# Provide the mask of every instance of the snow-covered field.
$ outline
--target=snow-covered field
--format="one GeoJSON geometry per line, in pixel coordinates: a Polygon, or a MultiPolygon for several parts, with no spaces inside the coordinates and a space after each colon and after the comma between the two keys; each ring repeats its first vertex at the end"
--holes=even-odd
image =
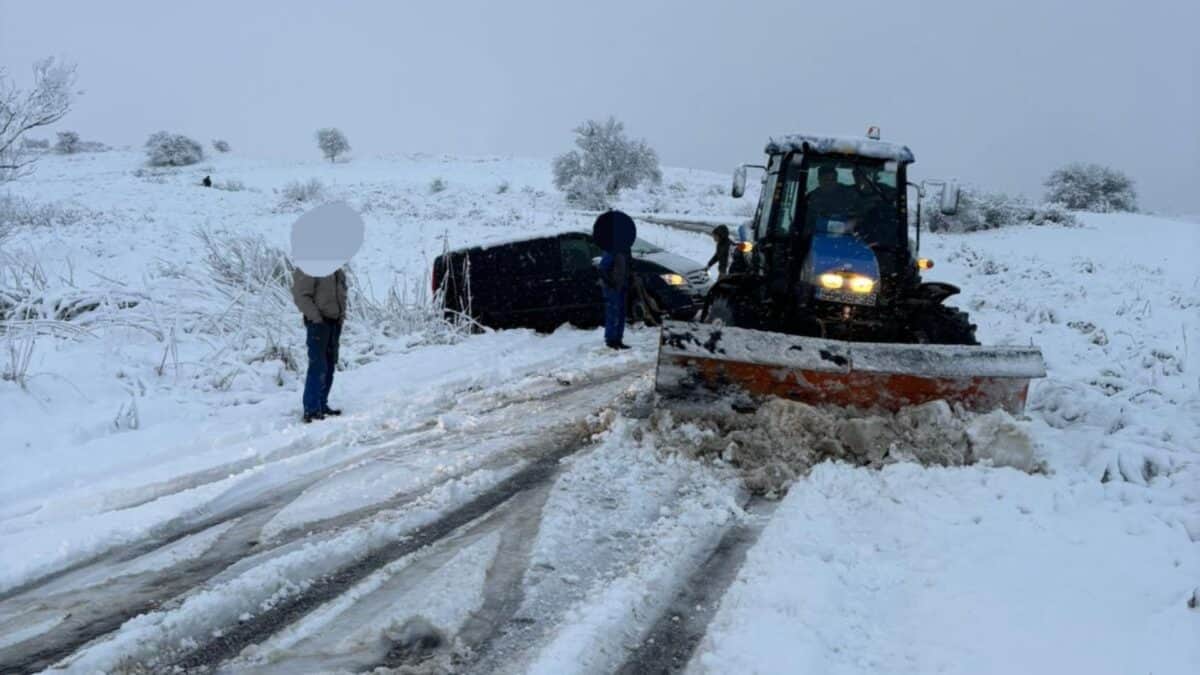
{"type": "MultiPolygon", "coordinates": [[[[596,331],[510,332],[465,336],[440,327],[426,308],[430,262],[444,247],[589,226],[551,187],[547,162],[504,158],[409,157],[291,165],[226,157],[172,173],[141,171],[138,153],[116,152],[44,158],[35,177],[9,186],[15,197],[66,208],[52,227],[20,227],[0,239],[0,290],[42,299],[39,311],[0,338],[0,398],[0,671],[136,672],[219,665],[226,672],[355,672],[420,665],[428,672],[636,672],[640,643],[727,530],[740,523],[762,530],[728,589],[712,598],[711,621],[687,668],[694,672],[1200,672],[1200,271],[1200,225],[1145,216],[1080,214],[1084,228],[1024,228],[923,238],[924,253],[937,262],[929,277],[957,284],[985,342],[1042,346],[1050,375],[1034,385],[1022,430],[1032,438],[1044,474],[987,466],[929,468],[903,463],[876,470],[826,463],[796,482],[775,509],[744,511],[749,498],[731,467],[692,460],[650,418],[655,332],[637,328],[630,353],[611,354],[596,331]],[[349,321],[333,398],[347,415],[311,426],[298,424],[302,335],[298,315],[269,276],[229,279],[228,259],[286,245],[289,225],[305,209],[279,194],[286,183],[313,179],[364,213],[368,238],[353,266],[364,308],[349,321]],[[206,174],[244,190],[201,189],[206,174]],[[85,308],[55,320],[55,305],[85,308]]],[[[630,194],[622,205],[631,211],[743,217],[752,198],[729,200],[724,175],[668,168],[662,188],[630,194]]],[[[642,237],[698,261],[711,254],[707,236],[642,224],[642,237]]]]}

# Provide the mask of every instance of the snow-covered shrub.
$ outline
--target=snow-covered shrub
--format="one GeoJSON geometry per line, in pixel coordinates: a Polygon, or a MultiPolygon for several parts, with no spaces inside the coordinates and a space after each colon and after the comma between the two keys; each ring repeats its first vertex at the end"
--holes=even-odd
{"type": "Polygon", "coordinates": [[[1097,164],[1075,162],[1058,169],[1049,175],[1043,183],[1046,190],[1044,201],[1061,204],[1068,209],[1104,212],[1133,212],[1137,210],[1137,198],[1134,182],[1129,176],[1112,168],[1097,164]]]}
{"type": "Polygon", "coordinates": [[[575,129],[577,149],[556,157],[553,163],[553,176],[556,187],[566,193],[569,200],[583,205],[579,200],[587,200],[591,205],[584,208],[594,208],[597,188],[609,197],[617,195],[622,189],[635,188],[642,183],[661,184],[662,176],[656,152],[643,140],[632,140],[625,136],[623,124],[612,117],[603,122],[588,120],[575,129]]]}
{"type": "Polygon", "coordinates": [[[218,181],[213,183],[212,187],[216,189],[233,192],[238,192],[246,189],[244,184],[242,181],[233,179],[222,181],[218,181]]]}
{"type": "Polygon", "coordinates": [[[962,188],[960,196],[958,213],[949,216],[942,214],[938,207],[939,193],[935,193],[922,204],[923,225],[930,231],[955,233],[970,232],[1024,224],[1075,226],[1079,224],[1074,215],[1057,205],[1033,204],[1019,197],[1014,197],[1001,193],[986,192],[971,188],[962,188]]]}
{"type": "Polygon", "coordinates": [[[55,151],[61,154],[74,154],[80,151],[81,138],[78,133],[71,131],[63,131],[56,134],[57,139],[54,148],[55,151]]]}
{"type": "Polygon", "coordinates": [[[292,266],[284,251],[268,242],[260,235],[236,235],[226,232],[214,232],[204,229],[196,229],[193,234],[200,242],[203,253],[202,261],[210,279],[216,283],[249,291],[256,291],[266,287],[278,287],[290,290],[292,266]]]}
{"type": "Polygon", "coordinates": [[[469,327],[445,321],[442,304],[434,302],[423,276],[415,280],[396,278],[380,299],[376,297],[368,284],[356,274],[352,266],[346,266],[348,282],[348,325],[352,331],[379,332],[388,338],[403,335],[421,335],[424,343],[441,344],[453,343],[469,334],[469,327]]]}
{"type": "Polygon", "coordinates": [[[38,139],[26,137],[22,139],[22,147],[29,150],[46,150],[50,149],[50,140],[44,138],[38,139]]]}
{"type": "Polygon", "coordinates": [[[435,177],[431,182],[429,186],[429,192],[432,194],[436,194],[444,191],[447,187],[446,181],[440,177],[435,177]]]}
{"type": "Polygon", "coordinates": [[[298,372],[300,361],[294,340],[289,339],[295,331],[297,313],[291,299],[292,266],[285,252],[259,235],[243,235],[197,228],[193,233],[201,245],[203,278],[195,280],[197,286],[213,296],[214,306],[222,307],[219,313],[204,313],[193,318],[200,331],[224,337],[224,344],[217,347],[212,358],[205,360],[206,377],[202,379],[218,391],[230,388],[237,377],[247,372],[247,366],[258,363],[279,362],[278,369],[272,377],[277,385],[284,385],[284,372],[298,372]]]}
{"type": "Polygon", "coordinates": [[[325,187],[319,179],[314,178],[307,181],[292,181],[286,184],[280,192],[280,206],[285,207],[292,207],[320,200],[325,195],[325,187]]]}
{"type": "Polygon", "coordinates": [[[347,152],[351,149],[346,137],[338,128],[321,128],[316,133],[318,145],[324,156],[332,162],[336,161],[337,157],[347,152]]]}
{"type": "Polygon", "coordinates": [[[145,145],[148,165],[156,167],[163,166],[182,166],[194,164],[204,159],[203,147],[197,142],[183,135],[161,131],[151,135],[145,145]]]}
{"type": "Polygon", "coordinates": [[[2,352],[0,352],[0,381],[12,381],[22,389],[26,389],[29,369],[36,346],[38,335],[37,331],[25,326],[23,330],[7,328],[2,331],[2,352]]]}
{"type": "Polygon", "coordinates": [[[132,171],[132,175],[147,182],[157,184],[166,184],[171,178],[179,175],[180,171],[173,167],[140,167],[132,171]]]}
{"type": "Polygon", "coordinates": [[[509,181],[504,180],[497,186],[496,191],[497,194],[504,194],[508,193],[511,187],[509,181]]]}
{"type": "Polygon", "coordinates": [[[607,209],[610,204],[610,195],[607,188],[609,183],[604,177],[596,176],[576,175],[563,189],[569,202],[581,208],[598,211],[607,209]]]}
{"type": "Polygon", "coordinates": [[[54,202],[40,204],[14,194],[0,194],[0,238],[18,228],[51,228],[72,226],[88,215],[84,210],[54,202]]]}
{"type": "Polygon", "coordinates": [[[212,141],[212,145],[215,150],[220,153],[226,153],[230,152],[231,148],[230,144],[226,141],[221,139],[216,139],[212,141]]]}
{"type": "Polygon", "coordinates": [[[87,152],[91,153],[98,152],[105,152],[110,150],[109,146],[101,142],[95,141],[81,141],[78,148],[78,152],[87,152]]]}

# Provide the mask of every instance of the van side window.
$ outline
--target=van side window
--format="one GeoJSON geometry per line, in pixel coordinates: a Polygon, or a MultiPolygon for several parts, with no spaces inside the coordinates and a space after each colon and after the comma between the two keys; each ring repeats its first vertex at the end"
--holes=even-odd
{"type": "Polygon", "coordinates": [[[558,272],[559,260],[556,240],[550,238],[517,243],[506,246],[512,256],[514,272],[519,275],[542,274],[553,274],[558,272]]]}
{"type": "Polygon", "coordinates": [[[564,237],[559,239],[559,246],[563,274],[572,274],[592,270],[592,247],[587,240],[577,237],[564,237]]]}

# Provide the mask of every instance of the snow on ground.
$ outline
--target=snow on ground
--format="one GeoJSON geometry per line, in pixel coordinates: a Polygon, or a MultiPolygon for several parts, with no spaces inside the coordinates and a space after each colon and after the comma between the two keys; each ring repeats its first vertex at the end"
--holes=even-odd
{"type": "Polygon", "coordinates": [[[1200,559],[1181,525],[1163,520],[1154,505],[1120,498],[1112,489],[1078,475],[1069,479],[1031,476],[1010,469],[928,468],[899,463],[877,471],[825,463],[793,487],[746,560],[693,663],[695,672],[728,673],[934,673],[1088,672],[1093,673],[1190,673],[1200,662],[1200,625],[1187,600],[1200,575],[1200,559]]]}
{"type": "MultiPolygon", "coordinates": [[[[630,354],[603,350],[598,331],[509,332],[467,336],[443,331],[426,310],[429,262],[445,247],[590,226],[552,190],[546,161],[422,156],[329,163],[288,164],[223,157],[180,171],[139,171],[138,153],[113,152],[44,159],[36,177],[10,187],[22,199],[73,204],[71,223],[17,231],[4,240],[0,266],[47,299],[102,298],[96,309],[5,336],[0,361],[33,346],[25,387],[1,379],[0,592],[18,593],[21,586],[80,564],[42,588],[66,598],[99,587],[93,605],[205,559],[233,563],[87,647],[64,666],[74,672],[109,669],[207,640],[300,595],[320,578],[433,522],[529,466],[526,450],[574,423],[610,428],[590,450],[563,463],[555,479],[428,548],[391,562],[242,655],[230,670],[356,669],[391,663],[432,630],[448,640],[437,661],[450,669],[506,610],[514,622],[476,661],[477,671],[606,672],[618,666],[739,509],[740,487],[716,452],[681,452],[694,431],[612,413],[613,399],[631,386],[644,397],[657,334],[635,329],[630,354]],[[310,427],[297,424],[302,336],[298,320],[281,289],[217,288],[198,229],[284,248],[289,224],[305,207],[286,203],[278,191],[288,182],[312,178],[365,214],[368,239],[353,268],[371,298],[400,301],[350,321],[333,398],[348,414],[310,427]],[[206,190],[197,185],[205,174],[245,185],[241,191],[206,190]]],[[[1083,228],[1015,228],[964,235],[925,235],[923,252],[937,262],[926,278],[956,283],[984,343],[1039,345],[1049,374],[1034,385],[1020,431],[1044,472],[1032,474],[987,464],[928,468],[905,462],[874,470],[824,462],[794,481],[726,595],[690,667],[695,672],[1200,672],[1200,612],[1187,606],[1200,586],[1200,362],[1195,353],[1200,336],[1200,226],[1138,215],[1082,214],[1083,228]]],[[[663,188],[629,194],[621,205],[630,211],[683,214],[694,219],[749,216],[752,201],[727,199],[727,176],[667,169],[663,188]]],[[[37,596],[18,608],[0,607],[0,651],[60,630],[72,614],[37,596]]],[[[708,237],[643,223],[642,238],[698,261],[712,254],[708,237]]]]}
{"type": "Polygon", "coordinates": [[[966,235],[925,236],[923,252],[937,263],[925,277],[957,283],[964,294],[952,301],[970,312],[984,343],[1040,345],[1049,374],[1031,388],[1027,423],[1048,476],[984,467],[924,468],[898,463],[880,471],[826,464],[795,483],[748,558],[691,665],[694,672],[963,673],[992,672],[1194,673],[1200,670],[1200,614],[1190,604],[1200,586],[1200,361],[1194,353],[1200,337],[1200,226],[1128,214],[1081,214],[1084,229],[1024,227],[966,235]]]}
{"type": "MultiPolygon", "coordinates": [[[[19,263],[36,263],[50,298],[81,290],[101,295],[119,290],[138,299],[138,308],[104,307],[92,314],[106,314],[80,338],[13,331],[0,340],[18,351],[30,336],[33,352],[25,389],[0,381],[0,437],[5,438],[5,471],[0,481],[0,548],[12,557],[0,567],[0,589],[143,535],[157,525],[216,500],[228,501],[230,486],[276,460],[291,473],[344,459],[355,437],[399,427],[433,409],[454,408],[457,388],[493,385],[532,369],[551,374],[593,357],[583,346],[601,342],[595,333],[565,329],[547,339],[522,332],[474,337],[464,346],[453,346],[418,323],[416,333],[383,334],[365,321],[349,320],[333,399],[352,416],[310,429],[295,424],[303,373],[303,332],[288,299],[246,316],[272,326],[268,344],[254,344],[256,336],[205,334],[205,326],[241,300],[206,293],[202,242],[192,233],[197,228],[263,238],[266,243],[285,249],[290,225],[304,207],[285,205],[277,192],[290,181],[318,178],[331,198],[344,198],[365,213],[367,241],[353,263],[361,282],[377,299],[392,290],[413,306],[426,302],[430,261],[444,249],[501,237],[590,227],[590,220],[571,213],[551,186],[544,161],[489,158],[414,157],[333,163],[287,164],[219,157],[187,170],[140,170],[141,153],[112,152],[43,159],[36,177],[10,186],[15,195],[38,204],[65,202],[84,215],[70,226],[18,230],[3,242],[5,272],[14,273],[19,263]],[[199,178],[211,174],[215,180],[240,182],[246,189],[234,192],[199,187],[199,178]],[[238,475],[224,481],[194,478],[217,469],[238,475]],[[435,178],[444,178],[447,188],[435,193],[429,188],[435,178]]],[[[694,192],[712,200],[713,174],[670,170],[660,195],[634,193],[633,200],[685,200],[694,192]]],[[[246,484],[262,490],[278,471],[246,484]]],[[[442,424],[455,424],[455,414],[447,409],[442,424]]]]}

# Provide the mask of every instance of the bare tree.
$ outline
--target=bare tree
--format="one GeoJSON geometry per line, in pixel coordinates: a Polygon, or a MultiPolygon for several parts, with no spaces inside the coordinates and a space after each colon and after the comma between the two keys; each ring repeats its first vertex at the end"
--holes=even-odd
{"type": "Polygon", "coordinates": [[[75,94],[76,69],[74,64],[57,62],[53,57],[37,61],[33,67],[33,86],[27,91],[19,89],[4,69],[0,67],[0,183],[11,181],[31,173],[37,156],[28,152],[20,141],[27,131],[59,122],[70,110],[75,94]]]}
{"type": "Polygon", "coordinates": [[[321,128],[316,133],[318,145],[325,157],[332,162],[336,161],[337,156],[350,150],[350,146],[346,137],[338,128],[321,128]]]}

